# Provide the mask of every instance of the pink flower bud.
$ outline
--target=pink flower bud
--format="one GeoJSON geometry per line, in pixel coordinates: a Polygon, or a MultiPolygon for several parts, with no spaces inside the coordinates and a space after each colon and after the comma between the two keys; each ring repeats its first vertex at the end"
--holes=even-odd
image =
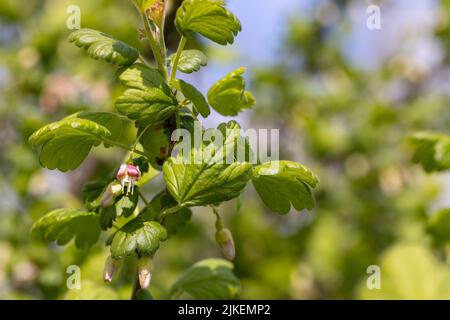
{"type": "Polygon", "coordinates": [[[114,275],[118,268],[119,268],[120,262],[119,260],[115,260],[110,256],[108,256],[105,262],[103,277],[105,282],[111,282],[114,275]]]}
{"type": "Polygon", "coordinates": [[[233,260],[235,257],[235,250],[234,241],[230,230],[225,228],[222,229],[218,231],[217,231],[215,236],[216,240],[220,247],[225,258],[229,260],[233,260]]]}
{"type": "Polygon", "coordinates": [[[106,208],[112,206],[114,203],[114,199],[119,195],[122,193],[121,185],[117,182],[113,182],[108,185],[106,189],[102,195],[100,201],[100,205],[102,208],[106,208]]]}
{"type": "Polygon", "coordinates": [[[139,280],[140,286],[143,290],[144,289],[148,288],[149,285],[151,280],[153,268],[153,262],[152,257],[143,257],[141,258],[140,258],[138,263],[139,275],[139,280]]]}

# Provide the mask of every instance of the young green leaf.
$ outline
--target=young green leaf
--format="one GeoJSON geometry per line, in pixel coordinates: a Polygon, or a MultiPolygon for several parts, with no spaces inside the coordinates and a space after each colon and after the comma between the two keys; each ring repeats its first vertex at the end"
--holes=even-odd
{"type": "Polygon", "coordinates": [[[238,298],[237,297],[240,291],[240,282],[234,274],[233,271],[233,264],[225,260],[219,259],[206,259],[195,264],[188,269],[175,283],[172,287],[170,293],[170,297],[174,299],[181,296],[184,293],[186,293],[195,299],[222,300],[238,298]]]}
{"type": "Polygon", "coordinates": [[[132,89],[127,90],[122,96],[118,98],[115,105],[118,111],[131,119],[136,120],[138,126],[145,126],[149,124],[158,122],[166,119],[172,115],[176,109],[176,101],[172,98],[167,96],[157,89],[153,88],[150,88],[144,91],[132,89]]]}
{"type": "MultiPolygon", "coordinates": [[[[204,53],[198,50],[184,50],[181,54],[178,65],[177,69],[182,72],[188,74],[199,71],[203,67],[207,65],[207,58],[204,53]]],[[[177,54],[173,54],[169,58],[170,64],[173,68],[174,61],[177,54]]]]}
{"type": "MultiPolygon", "coordinates": [[[[103,126],[108,129],[111,134],[109,138],[110,140],[117,141],[125,143],[131,143],[124,138],[124,134],[125,130],[131,126],[132,122],[126,117],[120,115],[116,113],[106,112],[90,112],[86,111],[84,112],[79,112],[73,115],[71,115],[81,119],[85,119],[93,121],[103,126]]],[[[109,147],[111,145],[104,143],[105,147],[109,147]]]]}
{"type": "Polygon", "coordinates": [[[137,120],[137,124],[141,127],[167,119],[174,113],[177,108],[177,100],[172,94],[170,89],[165,82],[157,70],[145,66],[141,64],[134,64],[134,65],[122,71],[119,77],[121,83],[130,89],[125,91],[123,95],[118,98],[115,104],[118,111],[133,120],[137,120]]]}
{"type": "Polygon", "coordinates": [[[186,99],[190,100],[194,106],[197,111],[204,117],[206,118],[210,113],[210,108],[207,101],[206,100],[202,93],[195,88],[195,87],[184,81],[180,79],[179,81],[179,85],[182,92],[186,99]]]}
{"type": "Polygon", "coordinates": [[[198,33],[207,38],[219,44],[224,45],[231,44],[234,42],[234,38],[241,30],[241,25],[239,19],[224,7],[224,1],[220,0],[185,0],[177,11],[175,21],[175,25],[178,31],[185,37],[192,37],[194,33],[198,33]]]}
{"type": "Polygon", "coordinates": [[[446,135],[432,132],[420,132],[415,134],[411,137],[411,141],[415,149],[412,162],[421,164],[425,171],[430,172],[450,169],[450,137],[446,135]]]}
{"type": "Polygon", "coordinates": [[[40,154],[40,164],[50,169],[55,169],[57,168],[63,172],[77,168],[84,160],[93,146],[99,145],[103,140],[111,137],[111,132],[106,128],[93,121],[85,119],[81,119],[75,116],[69,116],[69,117],[47,125],[39,129],[30,136],[29,141],[33,147],[42,146],[40,154]]]}
{"type": "Polygon", "coordinates": [[[171,93],[170,87],[166,84],[165,80],[157,70],[140,63],[136,63],[131,66],[126,68],[121,69],[119,73],[119,79],[122,85],[126,86],[125,87],[144,91],[148,88],[155,88],[159,89],[165,93],[165,94],[170,95],[171,93]]]}
{"type": "Polygon", "coordinates": [[[234,153],[237,139],[240,132],[240,128],[236,122],[230,121],[226,126],[222,125],[218,127],[223,131],[224,141],[223,145],[217,147],[212,143],[202,148],[203,156],[199,163],[191,162],[195,157],[198,151],[194,148],[191,149],[190,159],[183,158],[183,154],[180,153],[176,158],[171,157],[164,164],[163,168],[164,178],[167,184],[168,190],[181,206],[199,206],[223,202],[237,197],[249,180],[251,176],[251,164],[247,162],[236,162],[228,163],[226,159],[230,152],[234,153]]]}
{"type": "Polygon", "coordinates": [[[230,200],[238,196],[249,180],[251,175],[251,165],[247,163],[219,164],[210,165],[204,164],[200,165],[194,164],[179,164],[174,162],[173,158],[169,158],[166,162],[163,167],[164,178],[172,195],[178,202],[181,206],[200,206],[217,203],[230,200]]]}
{"type": "Polygon", "coordinates": [[[102,32],[90,29],[80,29],[71,33],[68,40],[77,46],[85,49],[90,57],[97,60],[102,60],[120,66],[125,66],[130,65],[138,59],[139,55],[139,51],[133,47],[128,45],[121,41],[117,40],[102,32]]]}
{"type": "Polygon", "coordinates": [[[115,204],[116,212],[118,217],[122,216],[127,217],[131,216],[136,208],[139,198],[138,187],[135,187],[135,188],[134,192],[130,194],[126,194],[122,196],[117,200],[115,204]]]}
{"type": "Polygon", "coordinates": [[[298,163],[290,161],[273,161],[258,166],[253,169],[252,183],[265,204],[273,211],[282,214],[288,213],[292,204],[296,210],[311,209],[315,206],[315,201],[311,189],[316,187],[318,180],[314,174],[306,167],[298,163]]]}
{"type": "Polygon", "coordinates": [[[113,259],[121,259],[136,252],[142,256],[151,256],[158,250],[161,242],[166,240],[168,236],[166,229],[161,225],[154,221],[143,221],[139,218],[135,218],[129,222],[119,230],[115,234],[111,244],[111,255],[113,259]]]}
{"type": "Polygon", "coordinates": [[[219,113],[226,116],[236,116],[237,114],[245,109],[252,107],[256,102],[251,93],[245,90],[245,80],[242,75],[246,69],[244,68],[240,68],[230,73],[213,85],[208,92],[208,100],[210,105],[219,113]]]}
{"type": "Polygon", "coordinates": [[[95,212],[86,212],[75,209],[57,209],[45,215],[35,222],[32,228],[32,231],[40,235],[47,241],[56,241],[60,245],[64,245],[71,241],[74,237],[76,247],[80,249],[84,249],[88,248],[97,242],[100,234],[100,227],[97,216],[95,212]]]}

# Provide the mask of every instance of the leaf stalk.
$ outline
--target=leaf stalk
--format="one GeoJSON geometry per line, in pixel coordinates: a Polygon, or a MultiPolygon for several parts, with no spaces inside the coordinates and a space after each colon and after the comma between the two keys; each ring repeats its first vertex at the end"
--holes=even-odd
{"type": "Polygon", "coordinates": [[[176,76],[178,66],[181,56],[182,53],[187,42],[187,38],[184,36],[182,36],[179,44],[171,71],[170,82],[174,81],[176,76]]]}

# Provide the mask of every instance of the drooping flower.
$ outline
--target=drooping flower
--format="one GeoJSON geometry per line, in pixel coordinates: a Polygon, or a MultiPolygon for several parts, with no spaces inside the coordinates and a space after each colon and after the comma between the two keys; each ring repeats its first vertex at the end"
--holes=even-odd
{"type": "Polygon", "coordinates": [[[229,260],[233,260],[235,257],[235,247],[233,237],[230,230],[226,228],[222,228],[221,230],[217,231],[215,236],[216,240],[220,247],[225,258],[229,260]]]}
{"type": "Polygon", "coordinates": [[[116,198],[117,197],[123,192],[122,187],[117,181],[112,181],[107,187],[100,199],[100,205],[102,208],[106,208],[111,206],[113,205],[116,198]]]}
{"type": "Polygon", "coordinates": [[[139,269],[138,273],[140,286],[142,289],[146,289],[149,285],[152,277],[153,265],[153,261],[152,257],[141,257],[138,262],[138,269],[139,269]]]}
{"type": "Polygon", "coordinates": [[[122,192],[125,193],[125,187],[127,190],[126,194],[130,193],[133,193],[135,184],[140,178],[141,177],[141,173],[139,169],[139,166],[135,166],[131,164],[122,164],[119,169],[117,173],[116,178],[121,182],[122,192]]]}
{"type": "Polygon", "coordinates": [[[112,257],[110,256],[108,256],[105,262],[103,277],[105,282],[111,282],[114,275],[119,267],[120,263],[120,261],[112,259],[112,257]]]}

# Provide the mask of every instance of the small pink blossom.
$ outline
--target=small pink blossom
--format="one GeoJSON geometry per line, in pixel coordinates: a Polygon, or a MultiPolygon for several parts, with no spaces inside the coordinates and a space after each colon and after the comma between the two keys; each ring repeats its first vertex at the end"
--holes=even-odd
{"type": "Polygon", "coordinates": [[[133,193],[135,184],[140,179],[141,175],[141,173],[138,166],[135,166],[131,164],[122,164],[119,169],[117,173],[116,178],[121,182],[122,192],[125,192],[125,187],[127,190],[127,194],[129,193],[133,193]]]}

